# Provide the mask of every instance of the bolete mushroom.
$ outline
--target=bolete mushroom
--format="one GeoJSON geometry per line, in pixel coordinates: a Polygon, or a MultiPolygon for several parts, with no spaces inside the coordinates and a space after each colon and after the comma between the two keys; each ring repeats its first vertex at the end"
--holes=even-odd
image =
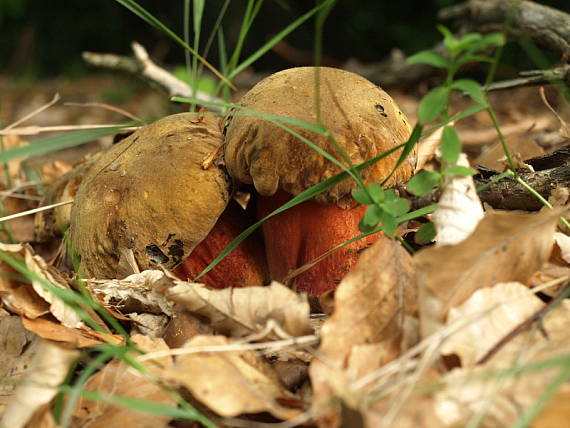
{"type": "MultiPolygon", "coordinates": [[[[259,216],[264,216],[295,195],[343,170],[325,158],[296,137],[257,115],[247,113],[247,109],[262,113],[295,119],[313,123],[317,123],[316,82],[319,78],[319,99],[320,119],[346,153],[353,164],[358,165],[407,140],[411,131],[408,121],[389,95],[377,86],[360,76],[343,70],[323,67],[301,67],[281,71],[266,78],[245,94],[240,103],[246,110],[236,112],[227,130],[225,150],[226,167],[231,176],[245,183],[253,184],[260,196],[257,202],[259,216]]],[[[353,180],[345,180],[317,196],[315,201],[308,201],[272,218],[262,225],[268,263],[272,279],[281,280],[293,269],[297,268],[337,245],[359,234],[358,225],[366,207],[356,207],[350,192],[358,186],[353,180]]],[[[376,239],[372,237],[349,245],[296,278],[295,289],[317,295],[334,288],[357,261],[359,251],[376,239]]],[[[388,176],[400,154],[395,152],[360,173],[365,183],[380,182],[388,176]]],[[[290,127],[342,162],[342,158],[332,139],[298,126],[290,127]]],[[[387,184],[394,185],[406,181],[412,174],[413,166],[411,159],[401,165],[387,184]]]]}
{"type": "MultiPolygon", "coordinates": [[[[207,236],[210,242],[202,244],[202,253],[212,244],[215,253],[232,240],[227,235],[235,230],[234,223],[227,225],[219,218],[225,210],[231,195],[231,181],[225,170],[215,165],[206,168],[202,167],[203,160],[224,142],[218,119],[212,116],[198,117],[193,114],[179,114],[164,118],[140,129],[101,155],[85,175],[77,192],[71,214],[71,234],[73,247],[81,258],[81,266],[85,275],[101,278],[120,278],[131,272],[124,269],[133,259],[141,270],[156,268],[160,265],[172,270],[188,257],[207,236]]],[[[263,248],[250,244],[237,247],[236,259],[260,262],[255,266],[243,262],[234,267],[235,275],[226,275],[232,268],[225,265],[224,283],[208,283],[215,287],[251,285],[240,281],[245,279],[258,286],[265,281],[263,248]],[[249,276],[242,274],[250,268],[249,276]],[[257,251],[261,256],[250,254],[257,251]]],[[[192,268],[194,261],[186,261],[188,271],[195,273],[198,268],[192,268]]],[[[233,209],[232,217],[244,215],[233,209]]],[[[198,256],[198,266],[202,263],[198,256]]]]}

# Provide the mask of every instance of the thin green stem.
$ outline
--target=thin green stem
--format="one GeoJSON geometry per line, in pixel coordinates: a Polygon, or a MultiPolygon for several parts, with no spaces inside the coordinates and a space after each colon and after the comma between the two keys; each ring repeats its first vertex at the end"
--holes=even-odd
{"type": "MultiPolygon", "coordinates": [[[[519,176],[517,175],[515,178],[517,182],[518,182],[530,193],[536,198],[545,206],[549,208],[553,208],[552,204],[541,195],[533,188],[527,183],[519,176]]],[[[565,218],[561,216],[560,220],[570,231],[570,222],[565,218]]]]}
{"type": "Polygon", "coordinates": [[[489,103],[487,98],[485,95],[485,101],[487,105],[486,110],[488,113],[495,128],[501,145],[507,159],[507,163],[509,167],[513,172],[517,169],[515,164],[509,148],[507,144],[503,134],[500,128],[500,125],[497,118],[493,108],[489,103]]]}

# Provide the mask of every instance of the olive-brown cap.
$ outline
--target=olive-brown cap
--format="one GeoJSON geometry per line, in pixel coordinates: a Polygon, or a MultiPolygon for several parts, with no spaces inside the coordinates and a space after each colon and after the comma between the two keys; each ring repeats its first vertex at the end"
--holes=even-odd
{"type": "MultiPolygon", "coordinates": [[[[358,165],[407,140],[411,131],[407,119],[387,93],[363,77],[343,70],[324,67],[299,67],[285,70],[272,75],[255,85],[240,101],[241,106],[258,112],[316,123],[316,74],[317,68],[320,91],[319,104],[321,121],[347,154],[354,165],[358,165]]],[[[294,136],[266,120],[245,111],[237,110],[227,130],[225,153],[226,166],[231,176],[245,183],[252,183],[261,195],[273,195],[279,188],[295,195],[320,182],[333,176],[343,170],[294,136]]],[[[364,182],[380,182],[389,174],[401,153],[397,151],[361,172],[364,182]]],[[[319,202],[345,205],[350,199],[350,191],[358,186],[350,178],[329,189],[316,198],[319,202]]],[[[342,162],[342,158],[331,139],[297,126],[287,125],[342,162]]],[[[412,161],[405,161],[387,184],[402,183],[411,176],[413,169],[412,161]]]]}
{"type": "Polygon", "coordinates": [[[101,155],[83,179],[72,207],[71,220],[72,245],[81,258],[81,266],[85,275],[101,278],[115,278],[123,276],[121,259],[127,257],[131,250],[140,269],[156,268],[159,263],[171,269],[184,259],[207,235],[228,203],[230,195],[230,182],[226,172],[214,164],[206,169],[202,168],[203,159],[222,144],[223,138],[217,118],[207,116],[201,120],[191,113],[170,116],[143,127],[101,155]]]}

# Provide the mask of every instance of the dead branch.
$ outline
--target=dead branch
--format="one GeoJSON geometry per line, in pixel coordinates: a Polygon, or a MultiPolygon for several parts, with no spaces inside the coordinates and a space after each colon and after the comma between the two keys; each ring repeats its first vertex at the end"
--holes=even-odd
{"type": "Polygon", "coordinates": [[[442,20],[452,20],[459,24],[467,31],[476,31],[484,33],[496,31],[501,31],[505,23],[509,23],[507,29],[509,36],[516,38],[529,38],[538,45],[564,56],[570,51],[570,14],[527,0],[470,0],[461,4],[442,9],[437,17],[442,20]]]}
{"type": "Polygon", "coordinates": [[[163,68],[155,64],[150,58],[145,48],[136,42],[132,42],[132,48],[134,53],[134,57],[128,57],[111,54],[104,54],[89,52],[83,52],[83,59],[90,64],[99,67],[122,71],[131,74],[142,77],[158,85],[169,93],[170,96],[178,96],[192,98],[196,98],[200,100],[209,102],[221,100],[201,91],[196,91],[183,81],[179,79],[163,68]]]}
{"type": "MultiPolygon", "coordinates": [[[[513,178],[508,177],[489,185],[498,173],[484,168],[479,168],[480,174],[474,177],[476,186],[490,185],[479,193],[480,200],[497,209],[534,211],[539,210],[544,205],[528,192],[525,187],[513,178]]],[[[570,149],[561,149],[554,153],[524,161],[538,171],[520,173],[519,176],[542,196],[547,200],[555,189],[563,187],[570,188],[570,149]]],[[[413,209],[418,209],[437,202],[439,198],[439,190],[435,190],[423,196],[411,199],[413,209]]]]}
{"type": "Polygon", "coordinates": [[[548,70],[532,70],[520,72],[520,78],[496,82],[489,85],[486,89],[490,91],[502,90],[530,86],[538,86],[542,85],[563,83],[570,86],[570,67],[568,64],[548,70]]]}

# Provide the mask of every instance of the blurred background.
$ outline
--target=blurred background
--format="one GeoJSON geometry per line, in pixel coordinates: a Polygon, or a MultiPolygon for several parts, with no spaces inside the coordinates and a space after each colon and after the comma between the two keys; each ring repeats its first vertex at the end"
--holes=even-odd
{"type": "MultiPolygon", "coordinates": [[[[110,52],[130,55],[130,42],[136,40],[145,46],[156,61],[172,65],[184,63],[184,52],[158,31],[153,29],[115,1],[109,0],[76,1],[72,0],[0,0],[0,75],[18,79],[29,79],[58,76],[78,77],[93,70],[81,58],[81,51],[110,52]]],[[[381,60],[394,48],[399,48],[407,54],[429,47],[441,37],[435,28],[438,9],[461,2],[456,0],[394,1],[364,0],[339,0],[326,22],[323,48],[324,54],[332,60],[341,62],[353,58],[364,62],[381,60]]],[[[305,0],[266,0],[247,40],[244,55],[252,53],[274,34],[314,6],[314,2],[305,0]]],[[[139,0],[140,4],[178,34],[183,34],[183,1],[139,0]]],[[[246,1],[235,0],[230,3],[223,24],[229,49],[235,44],[246,1]]],[[[286,42],[292,47],[303,52],[310,52],[313,45],[314,23],[310,20],[286,38],[286,42]]],[[[271,51],[253,66],[259,71],[270,71],[291,66],[287,53],[271,51]]],[[[203,24],[203,41],[214,23],[223,4],[224,0],[207,0],[203,24]]],[[[550,0],[539,2],[564,10],[569,8],[568,0],[550,0]]],[[[212,63],[217,64],[218,55],[214,46],[208,58],[212,63]]]]}

